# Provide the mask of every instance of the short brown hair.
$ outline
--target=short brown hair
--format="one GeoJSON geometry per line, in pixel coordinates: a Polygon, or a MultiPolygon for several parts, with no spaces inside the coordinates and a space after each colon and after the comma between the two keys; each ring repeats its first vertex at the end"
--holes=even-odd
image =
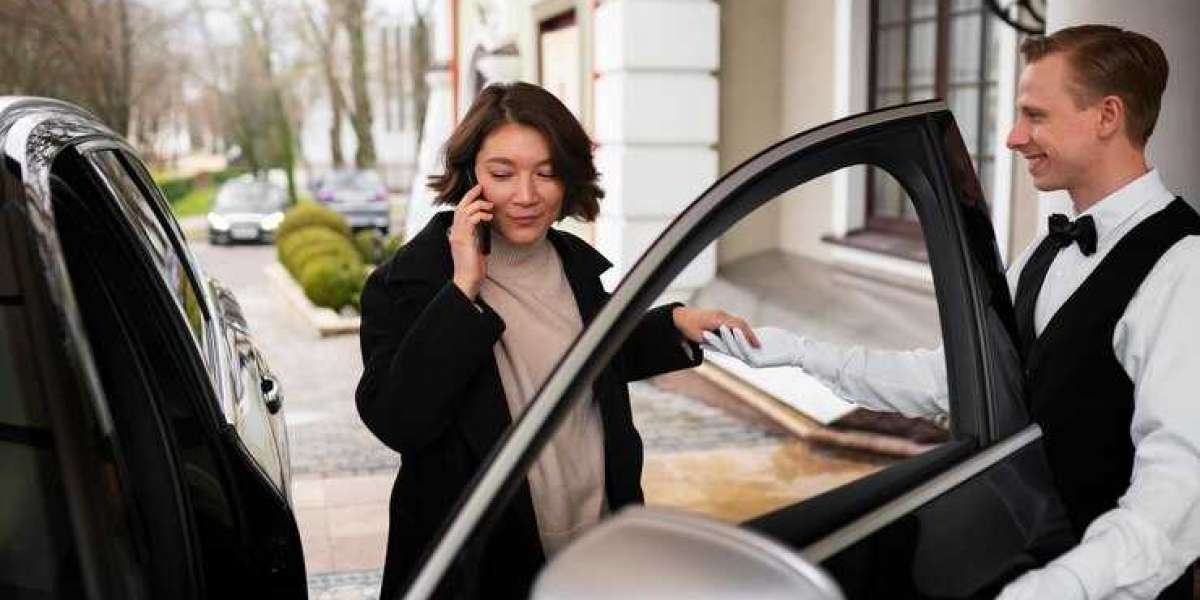
{"type": "Polygon", "coordinates": [[[599,211],[599,201],[605,193],[597,184],[598,174],[593,161],[593,144],[580,123],[555,96],[538,86],[522,82],[490,85],[479,93],[466,115],[451,134],[444,147],[443,174],[429,176],[428,186],[437,193],[434,204],[457,204],[471,187],[463,174],[474,165],[479,150],[489,134],[502,125],[513,123],[535,128],[543,135],[550,149],[552,169],[565,188],[560,218],[574,216],[587,221],[593,221],[599,211]]]}
{"type": "Polygon", "coordinates": [[[1146,36],[1116,27],[1103,25],[1083,25],[1062,29],[1050,35],[1027,38],[1021,45],[1021,52],[1028,64],[1054,53],[1064,53],[1074,75],[1073,95],[1077,105],[1082,106],[1109,95],[1120,96],[1126,107],[1126,127],[1131,140],[1136,144],[1144,146],[1153,132],[1161,106],[1161,98],[1166,86],[1169,72],[1167,59],[1159,44],[1146,36]]]}

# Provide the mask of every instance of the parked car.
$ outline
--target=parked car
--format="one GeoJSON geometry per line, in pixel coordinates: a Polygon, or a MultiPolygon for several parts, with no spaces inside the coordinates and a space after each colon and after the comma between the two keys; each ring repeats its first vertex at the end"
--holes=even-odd
{"type": "Polygon", "coordinates": [[[0,595],[9,598],[305,598],[307,591],[302,549],[289,493],[290,475],[282,389],[254,341],[235,297],[197,264],[163,198],[133,148],[88,113],[56,100],[0,97],[0,433],[0,595]]]}
{"type": "Polygon", "coordinates": [[[649,248],[577,340],[531,404],[498,443],[472,489],[466,493],[406,593],[407,598],[429,598],[455,562],[472,558],[547,440],[630,333],[639,318],[693,258],[751,212],[805,182],[854,165],[872,165],[892,175],[912,199],[921,222],[935,288],[949,378],[950,440],[924,453],[830,491],[733,526],[648,508],[630,508],[601,523],[556,555],[539,576],[532,595],[537,598],[662,597],[925,598],[992,598],[1011,579],[1048,561],[1076,543],[1044,460],[1041,431],[1025,411],[1010,299],[986,203],[956,123],[943,103],[935,101],[890,108],[837,121],[796,135],[763,151],[718,180],[681,214],[649,248]]]}
{"type": "Polygon", "coordinates": [[[259,179],[250,174],[225,182],[217,192],[212,209],[207,216],[209,241],[214,244],[227,244],[236,241],[273,242],[275,232],[283,220],[287,194],[284,189],[265,179],[259,179]]]}
{"type": "Polygon", "coordinates": [[[331,171],[314,182],[315,196],[319,202],[344,215],[353,229],[375,228],[386,234],[390,224],[390,209],[387,189],[382,179],[375,170],[344,169],[331,171]]]}

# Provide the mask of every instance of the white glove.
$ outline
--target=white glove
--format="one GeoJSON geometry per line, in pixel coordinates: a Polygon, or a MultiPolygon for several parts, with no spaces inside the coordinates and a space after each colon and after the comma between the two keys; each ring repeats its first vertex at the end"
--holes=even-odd
{"type": "Polygon", "coordinates": [[[703,348],[707,351],[715,351],[737,358],[750,366],[757,368],[784,366],[802,366],[801,359],[802,338],[781,328],[773,327],[761,327],[753,330],[760,343],[759,348],[753,348],[743,332],[723,325],[719,330],[719,336],[711,332],[705,332],[703,348]]]}
{"type": "Polygon", "coordinates": [[[1051,598],[1065,600],[1085,600],[1088,596],[1077,576],[1069,569],[1052,563],[1043,568],[1030,571],[1024,574],[1007,585],[998,596],[998,600],[1036,600],[1046,598],[1051,598]]]}

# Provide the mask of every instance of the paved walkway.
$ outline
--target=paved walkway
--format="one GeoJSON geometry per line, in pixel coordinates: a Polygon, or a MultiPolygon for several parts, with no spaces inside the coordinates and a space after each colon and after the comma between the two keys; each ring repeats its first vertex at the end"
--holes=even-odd
{"type": "MultiPolygon", "coordinates": [[[[283,384],[292,460],[294,500],[306,556],[312,598],[373,598],[377,595],[387,528],[387,500],[400,457],[379,443],[359,421],[352,398],[362,368],[356,336],[320,338],[274,294],[262,270],[275,257],[272,246],[211,247],[199,240],[192,248],[209,273],[231,288],[241,303],[254,334],[283,384]]],[[[734,522],[794,502],[873,471],[888,461],[853,452],[814,447],[789,437],[784,431],[736,404],[737,400],[698,381],[691,373],[655,383],[637,383],[630,386],[635,420],[644,437],[647,455],[643,482],[649,503],[684,507],[734,522]]]]}

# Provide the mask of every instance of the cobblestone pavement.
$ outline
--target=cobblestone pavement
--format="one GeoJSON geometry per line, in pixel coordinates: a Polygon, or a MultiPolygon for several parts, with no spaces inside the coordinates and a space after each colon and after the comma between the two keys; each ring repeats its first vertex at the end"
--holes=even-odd
{"type": "MultiPolygon", "coordinates": [[[[269,246],[211,247],[202,241],[193,243],[193,250],[208,272],[234,291],[246,314],[253,333],[283,385],[294,480],[293,493],[306,556],[312,598],[345,599],[376,598],[387,528],[387,498],[400,456],[380,444],[359,421],[352,396],[362,368],[356,335],[320,338],[303,319],[276,297],[264,274],[264,267],[274,260],[274,248],[269,246]]],[[[636,424],[643,435],[647,454],[660,462],[647,464],[666,478],[680,469],[660,457],[680,456],[699,463],[712,463],[711,451],[724,448],[749,449],[747,456],[769,456],[783,440],[782,431],[737,416],[718,407],[647,383],[634,383],[630,388],[636,424]]],[[[678,481],[693,481],[694,477],[653,482],[665,490],[678,481]]],[[[854,464],[853,477],[875,466],[854,464]]],[[[709,478],[708,485],[720,489],[723,480],[709,478]]],[[[647,485],[648,495],[655,485],[647,485]]]]}

